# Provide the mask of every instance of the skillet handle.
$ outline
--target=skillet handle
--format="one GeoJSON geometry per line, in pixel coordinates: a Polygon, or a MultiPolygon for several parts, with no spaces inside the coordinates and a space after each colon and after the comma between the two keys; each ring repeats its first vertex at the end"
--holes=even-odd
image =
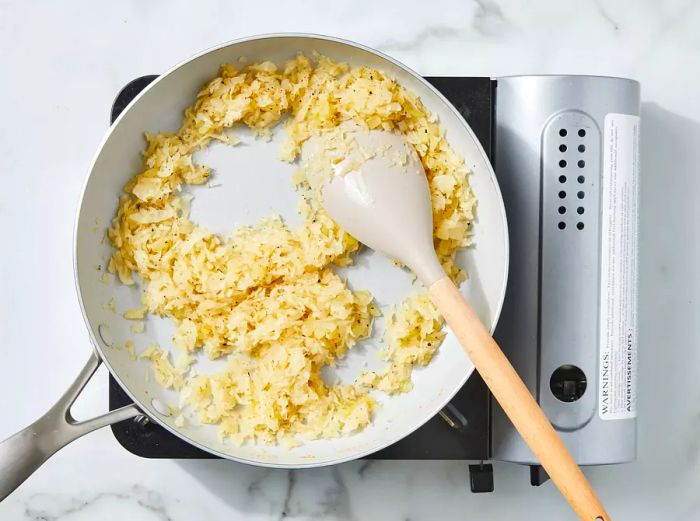
{"type": "Polygon", "coordinates": [[[101,360],[93,351],[87,363],[73,383],[51,409],[36,421],[21,431],[0,443],[0,502],[4,499],[22,483],[41,465],[58,450],[74,440],[96,429],[142,414],[133,404],[85,421],[78,422],[72,416],[70,410],[75,401],[100,364],[101,360]]]}

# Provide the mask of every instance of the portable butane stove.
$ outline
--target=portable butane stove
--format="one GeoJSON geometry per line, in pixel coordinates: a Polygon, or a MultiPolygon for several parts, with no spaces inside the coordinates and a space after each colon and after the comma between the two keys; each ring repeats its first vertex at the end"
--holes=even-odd
{"type": "MultiPolygon", "coordinates": [[[[620,464],[636,458],[636,304],[639,102],[639,84],[631,79],[583,76],[521,76],[495,79],[485,78],[438,77],[426,78],[450,100],[469,123],[493,163],[505,202],[510,234],[510,271],[506,299],[495,336],[580,465],[620,464]]],[[[408,437],[369,457],[373,459],[469,460],[472,492],[493,491],[493,472],[488,460],[503,460],[531,466],[531,484],[540,486],[547,478],[476,372],[441,413],[408,437]]],[[[213,458],[143,418],[112,425],[115,437],[131,453],[150,458],[213,458]]],[[[144,76],[129,83],[118,95],[112,108],[112,121],[157,76],[144,76]]],[[[110,376],[110,409],[116,409],[131,401],[110,376]]]]}

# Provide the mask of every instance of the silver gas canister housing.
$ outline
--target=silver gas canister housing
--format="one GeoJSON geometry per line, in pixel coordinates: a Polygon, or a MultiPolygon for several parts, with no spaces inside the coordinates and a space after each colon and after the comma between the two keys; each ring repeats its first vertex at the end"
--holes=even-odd
{"type": "MultiPolygon", "coordinates": [[[[506,299],[495,336],[580,465],[591,465],[627,462],[636,458],[637,298],[637,212],[638,198],[640,87],[638,82],[619,77],[566,76],[521,76],[500,78],[495,81],[494,165],[505,202],[511,239],[510,273],[506,299]]],[[[497,404],[493,400],[491,450],[494,459],[536,465],[536,460],[497,404]]]]}

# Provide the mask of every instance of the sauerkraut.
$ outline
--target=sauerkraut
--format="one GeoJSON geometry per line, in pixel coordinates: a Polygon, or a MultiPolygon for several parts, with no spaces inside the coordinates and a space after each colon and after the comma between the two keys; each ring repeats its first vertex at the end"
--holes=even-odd
{"type": "Polygon", "coordinates": [[[318,203],[301,169],[295,176],[302,225],[293,229],[274,216],[235,230],[226,239],[189,220],[185,186],[206,183],[212,171],[193,160],[193,154],[215,139],[234,145],[238,142],[227,129],[239,123],[265,137],[283,120],[287,139],[279,154],[282,161],[295,161],[305,139],[348,122],[366,127],[402,133],[421,159],[432,194],[435,248],[447,273],[459,284],[466,276],[454,263],[456,250],[469,244],[475,204],[464,162],[450,147],[436,121],[417,96],[380,71],[365,67],[352,68],[322,56],[299,56],[280,67],[267,61],[239,68],[223,64],[218,75],[201,89],[177,133],[147,134],[142,170],[126,185],[108,233],[114,248],[108,267],[125,284],[134,284],[134,273],[143,281],[143,308],[127,312],[127,319],[142,319],[145,312],[173,319],[177,329],[172,342],[183,352],[176,362],[171,362],[169,353],[154,345],[139,356],[151,361],[157,382],[180,391],[183,405],[192,409],[200,422],[220,425],[222,435],[241,443],[338,437],[361,429],[371,421],[374,404],[372,388],[391,394],[410,391],[413,364],[427,365],[444,337],[441,317],[423,290],[412,294],[388,313],[384,336],[386,369],[378,373],[364,373],[352,384],[328,384],[321,378],[321,368],[334,363],[371,332],[373,318],[380,314],[369,290],[351,290],[332,268],[350,265],[361,244],[337,226],[318,203]],[[210,358],[228,357],[221,371],[211,374],[198,374],[191,354],[203,349],[210,358]]]}

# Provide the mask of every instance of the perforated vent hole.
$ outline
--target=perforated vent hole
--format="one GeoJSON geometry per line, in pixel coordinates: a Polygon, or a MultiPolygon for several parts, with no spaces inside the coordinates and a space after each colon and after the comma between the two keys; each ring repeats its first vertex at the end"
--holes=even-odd
{"type": "MultiPolygon", "coordinates": [[[[583,154],[586,150],[586,146],[582,143],[577,146],[578,152],[583,154]]],[[[583,215],[585,211],[584,206],[580,206],[576,208],[577,215],[583,215]]],[[[577,167],[583,169],[586,164],[582,158],[577,161],[577,167]]],[[[577,178],[577,182],[582,185],[585,181],[585,176],[580,174],[577,178]]],[[[583,222],[579,221],[576,225],[577,230],[582,231],[585,227],[583,222]]],[[[586,133],[585,129],[578,129],[578,136],[582,138],[585,137],[586,133]]],[[[577,198],[581,200],[585,198],[585,193],[582,191],[577,191],[577,198]]]]}
{"type": "Polygon", "coordinates": [[[553,127],[554,135],[549,137],[554,139],[547,144],[553,148],[554,155],[550,157],[549,168],[554,167],[559,169],[550,181],[552,188],[557,185],[559,189],[554,190],[559,200],[549,211],[554,211],[556,229],[564,231],[582,231],[587,227],[584,221],[586,190],[589,185],[595,191],[586,167],[589,160],[595,162],[595,150],[591,151],[588,146],[587,139],[588,128],[581,128],[586,125],[584,121],[578,122],[561,120],[558,127],[553,127]]]}

